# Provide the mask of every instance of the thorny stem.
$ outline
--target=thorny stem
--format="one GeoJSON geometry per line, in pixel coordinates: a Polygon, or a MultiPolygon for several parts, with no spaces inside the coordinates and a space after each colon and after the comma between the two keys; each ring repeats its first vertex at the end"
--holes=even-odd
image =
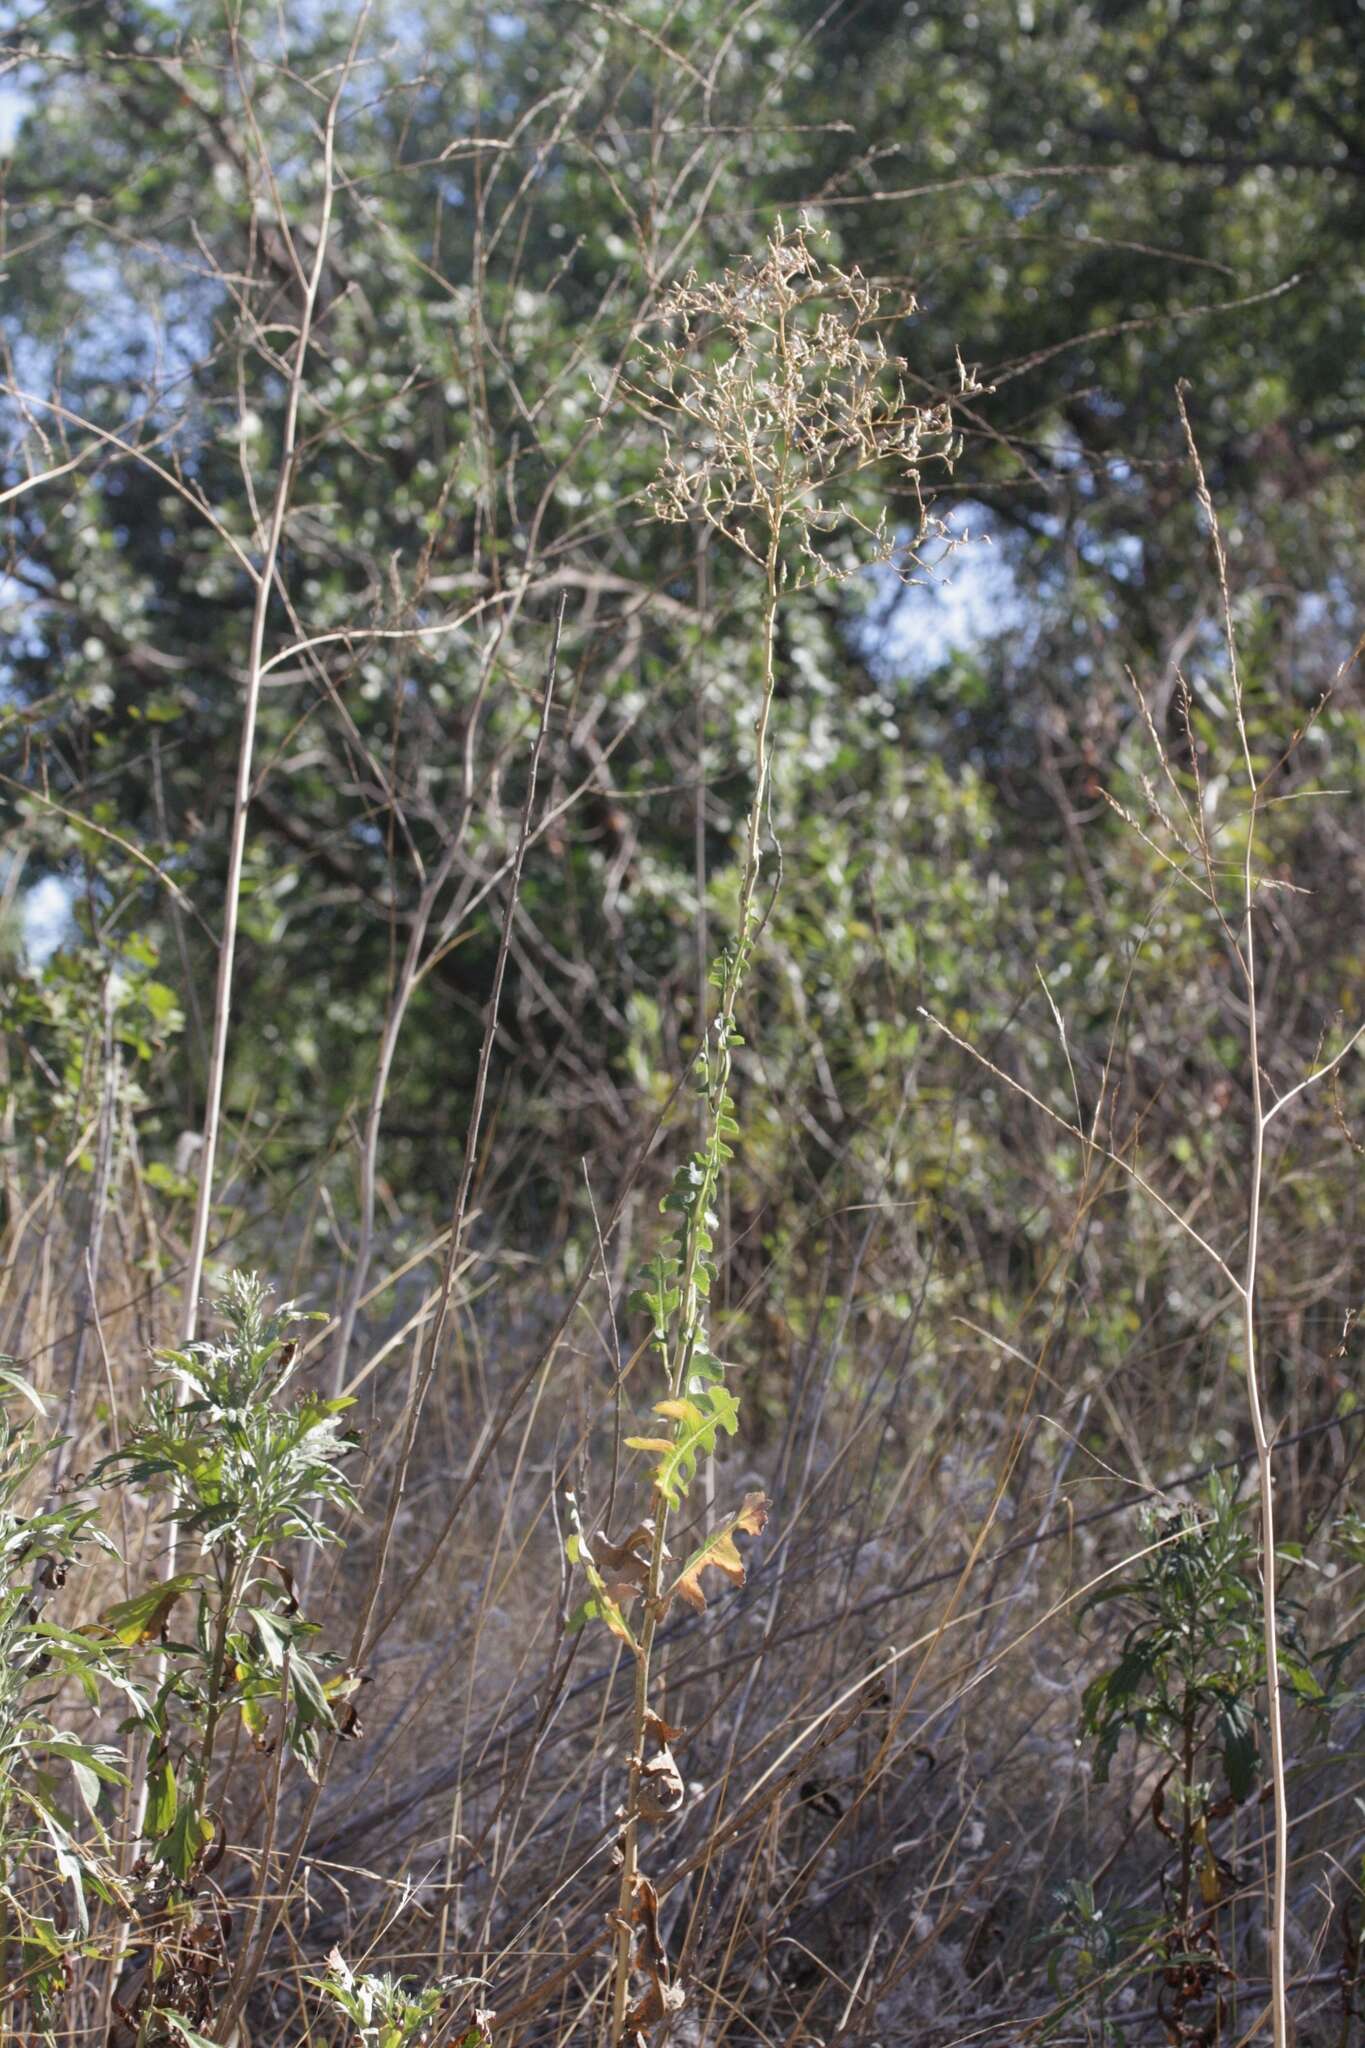
{"type": "MultiPolygon", "coordinates": [[[[766,561],[766,589],[763,614],[761,699],[755,723],[755,788],[747,823],[744,868],[739,899],[736,941],[725,965],[720,999],[706,1046],[710,1171],[689,1213],[682,1275],[679,1333],[670,1370],[669,1393],[674,1400],[684,1392],[699,1330],[703,1303],[698,1286],[701,1244],[716,1175],[716,1141],[727,1095],[732,1063],[731,1042],[738,1000],[755,937],[755,906],[762,862],[762,821],[767,804],[771,762],[769,736],[775,685],[775,626],[780,593],[779,547],[781,526],[780,511],[774,521],[766,561]]],[[[659,1621],[669,1505],[662,1493],[655,1492],[654,1530],[636,1662],[631,1746],[625,1822],[621,1838],[622,1867],[618,1900],[610,2036],[611,2048],[619,2048],[624,2033],[631,1969],[633,1895],[638,1869],[639,1798],[645,1748],[652,1650],[659,1621]]]]}

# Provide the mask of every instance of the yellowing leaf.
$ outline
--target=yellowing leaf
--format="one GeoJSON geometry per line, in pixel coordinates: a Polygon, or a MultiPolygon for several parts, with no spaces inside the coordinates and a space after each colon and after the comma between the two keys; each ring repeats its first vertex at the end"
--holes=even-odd
{"type": "Polygon", "coordinates": [[[734,1519],[734,1527],[742,1533],[757,1536],[766,1528],[771,1502],[760,1490],[746,1495],[739,1511],[734,1519]]]}
{"type": "Polygon", "coordinates": [[[196,1575],[186,1573],[154,1584],[140,1593],[105,1610],[99,1618],[125,1647],[134,1647],[162,1635],[174,1607],[182,1595],[197,1584],[196,1575]]]}
{"type": "Polygon", "coordinates": [[[716,1570],[733,1585],[743,1585],[746,1572],[730,1529],[724,1528],[716,1532],[688,1564],[675,1582],[673,1591],[698,1613],[706,1610],[707,1600],[700,1582],[701,1573],[708,1568],[716,1570]]]}
{"type": "Polygon", "coordinates": [[[745,1567],[734,1540],[737,1532],[753,1536],[760,1534],[766,1525],[770,1502],[764,1494],[756,1492],[746,1495],[739,1511],[712,1533],[688,1561],[669,1590],[665,1604],[676,1594],[698,1613],[706,1610],[707,1601],[700,1577],[706,1569],[715,1569],[735,1587],[745,1582],[745,1567]]]}
{"type": "MultiPolygon", "coordinates": [[[[638,1646],[615,1595],[619,1587],[619,1573],[616,1585],[610,1585],[595,1561],[593,1549],[584,1535],[576,1499],[570,1491],[566,1496],[566,1506],[572,1529],[566,1548],[570,1561],[581,1566],[588,1581],[591,1597],[582,1603],[570,1619],[569,1627],[574,1630],[590,1619],[601,1619],[611,1633],[638,1655],[638,1646]]],[[[633,1546],[633,1536],[624,1548],[633,1546]]]]}
{"type": "Polygon", "coordinates": [[[668,1419],[685,1422],[690,1428],[697,1429],[704,1426],[706,1418],[695,1402],[684,1398],[669,1398],[655,1404],[655,1412],[668,1419]]]}
{"type": "Polygon", "coordinates": [[[717,1380],[701,1386],[701,1401],[675,1396],[656,1404],[655,1412],[678,1425],[672,1440],[645,1437],[627,1439],[628,1447],[656,1454],[660,1460],[652,1476],[655,1489],[671,1507],[679,1505],[692,1483],[698,1457],[715,1452],[718,1430],[734,1436],[738,1428],[738,1403],[726,1387],[717,1380]]]}

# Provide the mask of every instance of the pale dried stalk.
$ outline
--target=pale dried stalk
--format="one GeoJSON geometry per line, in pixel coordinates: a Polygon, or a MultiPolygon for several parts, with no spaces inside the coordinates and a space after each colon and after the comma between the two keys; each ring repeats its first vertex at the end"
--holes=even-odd
{"type": "MultiPolygon", "coordinates": [[[[1276,1533],[1273,1456],[1277,1432],[1268,1421],[1260,1375],[1256,1324],[1265,1178],[1266,1132],[1278,1113],[1336,1070],[1365,1037],[1365,1021],[1356,1027],[1339,1051],[1267,1103],[1261,1064],[1262,1025],[1255,934],[1257,888],[1255,857],[1263,787],[1256,773],[1247,721],[1224,543],[1181,387],[1177,391],[1177,404],[1196,483],[1196,493],[1210,530],[1233,699],[1233,725],[1248,787],[1246,834],[1240,869],[1238,930],[1225,916],[1218,900],[1213,845],[1201,805],[1185,803],[1148,707],[1139,692],[1139,704],[1164,774],[1174,791],[1190,844],[1162,810],[1152,789],[1147,796],[1154,815],[1189,860],[1202,867],[1208,886],[1194,885],[1211,906],[1240,970],[1248,1004],[1247,1042],[1252,1110],[1247,1192],[1245,1253],[1240,1272],[1165,1198],[1132,1161],[1099,1140],[1100,1104],[1088,1129],[1063,1117],[969,1042],[921,1007],[920,1016],[1081,1144],[1087,1152],[1114,1164],[1200,1250],[1231,1289],[1238,1317],[1258,1483],[1260,1567],[1272,1810],[1273,1866],[1267,1936],[1271,1968],[1270,2020],[1275,2048],[1290,2048],[1291,2030],[1287,1999],[1287,1936],[1290,1853],[1282,1690],[1278,1641],[1276,1533]]],[[[1167,865],[1185,873],[1121,806],[1113,806],[1167,865]]]]}
{"type": "MultiPolygon", "coordinates": [[[[265,656],[265,637],[280,548],[297,468],[299,414],[312,329],[325,265],[335,198],[335,142],[337,122],[371,4],[364,0],[324,118],[322,141],[322,191],[314,256],[306,277],[286,396],[280,461],[263,559],[256,577],[221,936],[219,945],[198,1183],[182,1303],[181,1342],[187,1346],[196,1339],[219,1136],[256,733],[265,656]]],[[[175,1575],[180,1539],[178,1512],[169,1520],[165,1551],[166,1577],[175,1575]]],[[[137,1828],[142,1828],[147,1796],[144,1756],[137,1797],[137,1828]]]]}
{"type": "Polygon", "coordinates": [[[1269,1944],[1271,1969],[1271,2021],[1275,2048],[1287,2048],[1290,2040],[1286,1985],[1289,1854],[1289,1824],[1278,1642],[1273,1434],[1267,1429],[1256,1342],[1256,1317],[1267,1114],[1263,1098],[1254,921],[1256,888],[1253,866],[1260,793],[1245,718],[1244,697],[1222,535],[1180,385],[1176,390],[1180,417],[1214,551],[1236,725],[1249,791],[1249,809],[1242,873],[1242,932],[1234,948],[1243,972],[1248,1010],[1247,1040],[1253,1113],[1246,1251],[1241,1293],[1244,1374],[1257,1463],[1267,1716],[1270,1737],[1274,1848],[1269,1944]]]}
{"type": "MultiPolygon", "coordinates": [[[[561,598],[555,622],[538,725],[531,753],[515,854],[511,866],[499,944],[476,1075],[461,1173],[452,1213],[439,1295],[424,1358],[422,1332],[416,1337],[417,1374],[376,1552],[350,1646],[349,1666],[359,1670],[396,1610],[377,1614],[394,1531],[403,1500],[427,1398],[439,1363],[456,1281],[462,1269],[461,1253],[475,1174],[478,1166],[487,1089],[499,1022],[502,990],[520,893],[524,858],[531,839],[537,783],[555,697],[559,653],[566,599],[561,598]]],[[[240,2013],[261,1970],[292,1890],[321,1795],[328,1757],[309,1791],[270,1903],[258,1916],[254,1947],[236,1973],[235,2012],[240,2013]]],[[[421,1576],[420,1569],[399,1599],[400,1606],[421,1576]]]]}
{"type": "Polygon", "coordinates": [[[197,1193],[184,1290],[181,1336],[185,1345],[196,1338],[219,1134],[256,733],[264,662],[265,636],[282,535],[295,479],[298,455],[298,420],[315,312],[327,254],[335,196],[335,133],[340,107],[370,3],[363,0],[349,52],[326,112],[323,135],[323,185],[314,257],[306,277],[286,396],[280,460],[264,553],[257,578],[251,625],[222,929],[219,946],[197,1193]]]}

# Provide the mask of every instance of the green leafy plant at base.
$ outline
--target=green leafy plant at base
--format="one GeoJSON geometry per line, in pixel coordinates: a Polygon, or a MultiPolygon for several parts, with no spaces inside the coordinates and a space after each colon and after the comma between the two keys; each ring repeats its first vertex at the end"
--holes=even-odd
{"type": "Polygon", "coordinates": [[[715,1270],[716,1202],[739,1129],[732,1087],[739,1001],[764,922],[759,903],[764,825],[769,803],[777,621],[784,597],[876,562],[910,578],[931,525],[919,485],[927,456],[951,457],[951,414],[946,404],[916,404],[906,394],[903,360],[887,350],[880,294],[858,273],[819,262],[809,223],[789,233],[778,223],[761,257],[705,282],[691,275],[661,302],[668,337],[648,350],[645,380],[634,396],[663,429],[666,455],[652,494],[660,518],[709,527],[741,551],[763,578],[753,776],[733,937],[710,972],[716,1004],[693,1064],[703,1140],[676,1173],[662,1207],[677,1227],[643,1272],[633,1305],[647,1315],[664,1389],[652,1412],[666,1428],[626,1439],[651,1461],[652,1514],[621,1544],[585,1536],[574,1504],[570,1555],[590,1576],[587,1608],[635,1654],[635,1693],[623,1825],[609,2039],[635,2038],[680,2007],[684,1996],[653,1939],[653,1889],[638,1867],[640,1827],[675,1812],[683,1794],[664,1724],[649,1705],[654,1635],[675,1594],[703,1607],[702,1572],[716,1569],[733,1584],[744,1578],[735,1535],[762,1531],[768,1502],[755,1494],[700,1546],[671,1585],[666,1582],[668,1518],[686,1502],[699,1462],[739,1429],[739,1403],[711,1346],[706,1316],[715,1270]],[[858,480],[864,471],[889,467],[916,511],[914,532],[895,532],[860,509],[858,480]],[[630,1989],[638,1933],[643,1987],[632,2004],[630,1989]],[[623,1611],[638,1594],[644,1607],[637,1635],[623,1611]],[[647,1762],[644,1748],[652,1735],[659,1753],[647,1762]]]}
{"type": "Polygon", "coordinates": [[[104,1787],[122,1782],[116,1753],[106,1746],[76,1740],[54,1723],[50,1710],[67,1680],[92,1704],[98,1703],[108,1660],[88,1637],[58,1625],[48,1605],[90,1549],[113,1550],[84,1504],[58,1496],[29,1511],[57,1442],[35,1432],[42,1405],[6,1361],[0,1361],[0,2034],[12,1998],[44,2040],[51,2040],[73,1949],[88,1936],[90,1899],[118,1906],[121,1897],[99,1812],[104,1787]]]}
{"type": "Polygon", "coordinates": [[[1055,2026],[1082,2006],[1093,2009],[1100,2043],[1123,2047],[1125,2036],[1111,2017],[1110,1999],[1113,1992],[1128,1982],[1134,1971],[1134,1956],[1151,1934],[1151,1915],[1121,1915],[1110,1912],[1098,1901],[1094,1886],[1085,1879],[1073,1879],[1058,1889],[1055,1897],[1056,1913],[1051,1925],[1039,1936],[1039,1945],[1047,1950],[1046,1977],[1058,2005],[1052,2021],[1055,2026]]]}
{"type": "Polygon", "coordinates": [[[438,2040],[448,2048],[486,2048],[490,2038],[484,2021],[490,2016],[475,2011],[467,2026],[451,2010],[457,2002],[464,2003],[475,1980],[440,1981],[412,1989],[407,1981],[387,1973],[354,1972],[337,1950],[328,1957],[326,1976],[309,1980],[331,2008],[343,2018],[355,2048],[434,2048],[438,2040]]]}
{"type": "Polygon", "coordinates": [[[315,1650],[316,1628],[302,1614],[285,1552],[292,1543],[323,1545],[337,1540],[329,1518],[355,1504],[341,1464],[351,1446],[340,1427],[349,1400],[295,1390],[297,1314],[289,1303],[271,1311],[263,1285],[252,1276],[233,1276],[220,1302],[222,1335],[158,1357],[166,1375],[146,1395],[141,1420],[126,1445],[96,1469],[101,1484],[161,1491],[194,1561],[103,1612],[102,1634],[121,1648],[135,1668],[141,1658],[153,1665],[145,1701],[124,1727],[146,1741],[143,1883],[137,1914],[147,1936],[132,1932],[133,1957],[116,2007],[127,2024],[155,2015],[151,2040],[164,2040],[204,2022],[213,2006],[225,1942],[218,1914],[203,1910],[196,1888],[227,1850],[221,1749],[225,1732],[235,1721],[256,1752],[288,1754],[312,1772],[324,1735],[353,1728],[356,1679],[315,1650]]]}
{"type": "MultiPolygon", "coordinates": [[[[1119,1605],[1131,1618],[1116,1659],[1087,1685],[1082,1701],[1081,1738],[1091,1741],[1096,1781],[1105,1784],[1121,1741],[1131,1735],[1146,1766],[1146,1808],[1152,1826],[1167,1846],[1160,1911],[1144,1919],[1106,1917],[1089,1886],[1068,1886],[1053,1933],[1054,1963],[1064,1952],[1086,1995],[1097,1996],[1144,1965],[1159,1967],[1158,2010],[1172,2040],[1212,2041],[1226,2022],[1226,1995],[1236,1979],[1235,1959],[1225,1956],[1222,1935],[1230,1899],[1245,1883],[1220,1843],[1216,1827],[1260,1792],[1266,1775],[1264,1716],[1258,1706],[1266,1678],[1253,1508],[1215,1474],[1202,1511],[1187,1505],[1145,1517],[1145,1544],[1129,1569],[1091,1597],[1082,1613],[1119,1605]]],[[[1279,1603],[1280,1665],[1285,1682],[1302,1705],[1325,1710],[1331,1697],[1302,1638],[1292,1608],[1279,1603]]]]}

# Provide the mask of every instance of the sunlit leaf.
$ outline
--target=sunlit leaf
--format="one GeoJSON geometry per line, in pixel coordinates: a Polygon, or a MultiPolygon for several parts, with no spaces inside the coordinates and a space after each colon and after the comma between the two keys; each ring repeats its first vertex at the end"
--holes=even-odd
{"type": "Polygon", "coordinates": [[[720,1525],[690,1557],[673,1583],[666,1598],[676,1595],[697,1612],[705,1611],[708,1602],[700,1580],[706,1570],[715,1570],[733,1586],[742,1586],[745,1580],[745,1566],[734,1540],[737,1533],[758,1536],[766,1525],[770,1503],[761,1492],[747,1494],[738,1512],[720,1525]]]}

